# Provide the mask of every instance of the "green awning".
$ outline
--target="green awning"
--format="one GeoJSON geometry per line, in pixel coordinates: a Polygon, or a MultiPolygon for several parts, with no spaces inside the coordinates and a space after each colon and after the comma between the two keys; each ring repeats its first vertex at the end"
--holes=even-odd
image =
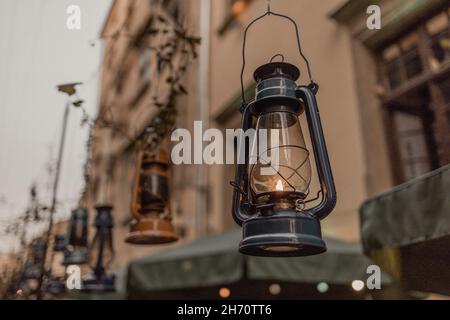
{"type": "MultiPolygon", "coordinates": [[[[367,276],[366,271],[368,266],[373,264],[370,259],[363,255],[359,244],[343,242],[335,239],[325,238],[329,250],[324,254],[310,257],[292,258],[269,258],[245,256],[238,252],[238,246],[241,236],[241,230],[233,230],[223,234],[209,237],[154,255],[142,258],[131,263],[128,268],[127,290],[129,294],[133,292],[146,292],[162,290],[193,289],[230,284],[242,280],[265,280],[295,283],[316,284],[323,281],[331,285],[350,285],[353,280],[365,280],[367,276]]],[[[382,283],[390,282],[388,275],[382,274],[382,283]]]]}
{"type": "Polygon", "coordinates": [[[450,164],[439,169],[394,188],[390,191],[367,200],[360,209],[361,233],[364,251],[385,269],[398,279],[403,281],[406,288],[446,294],[450,294],[450,244],[450,164]]]}
{"type": "Polygon", "coordinates": [[[437,170],[396,187],[388,192],[381,194],[366,201],[360,209],[362,244],[365,252],[386,247],[399,247],[443,237],[450,236],[450,164],[437,170]]]}

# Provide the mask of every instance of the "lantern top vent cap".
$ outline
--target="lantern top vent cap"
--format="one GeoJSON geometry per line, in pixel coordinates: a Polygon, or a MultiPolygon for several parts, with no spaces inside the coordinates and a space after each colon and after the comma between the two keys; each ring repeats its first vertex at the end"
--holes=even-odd
{"type": "Polygon", "coordinates": [[[97,211],[104,210],[109,210],[109,211],[113,209],[113,205],[112,205],[108,203],[102,203],[97,205],[96,204],[95,208],[97,211]]]}
{"type": "Polygon", "coordinates": [[[83,207],[80,207],[73,210],[72,211],[72,215],[76,217],[83,218],[87,218],[88,212],[88,210],[87,209],[83,207]]]}
{"type": "Polygon", "coordinates": [[[269,78],[280,77],[284,77],[289,79],[295,82],[300,76],[300,70],[294,65],[289,63],[283,62],[272,62],[263,65],[257,68],[254,73],[254,78],[257,83],[261,81],[269,78]]]}
{"type": "Polygon", "coordinates": [[[142,158],[143,163],[148,164],[156,163],[165,166],[169,166],[170,162],[167,152],[162,148],[158,148],[157,150],[147,150],[143,151],[142,158]]]}

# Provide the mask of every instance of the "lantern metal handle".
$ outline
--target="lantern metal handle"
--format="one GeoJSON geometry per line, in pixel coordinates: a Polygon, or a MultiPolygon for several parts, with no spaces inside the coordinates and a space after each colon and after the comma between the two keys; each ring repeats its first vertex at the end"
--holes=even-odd
{"type": "Polygon", "coordinates": [[[293,19],[288,16],[271,11],[270,6],[270,2],[269,2],[266,13],[256,18],[246,26],[244,33],[242,51],[242,63],[243,61],[240,78],[241,82],[241,87],[242,103],[247,104],[245,97],[244,80],[243,80],[245,69],[246,62],[245,53],[247,34],[250,28],[253,24],[267,16],[271,15],[282,18],[287,20],[293,24],[295,29],[298,50],[300,55],[306,64],[308,74],[311,84],[315,83],[313,79],[312,73],[309,61],[303,53],[300,39],[300,35],[297,23],[293,19]]]}
{"type": "Polygon", "coordinates": [[[308,214],[312,215],[319,220],[321,220],[327,216],[334,208],[336,204],[337,198],[336,190],[329,160],[326,144],[320,119],[320,116],[315,95],[318,89],[317,84],[307,86],[300,86],[296,88],[296,96],[303,101],[305,105],[305,111],[308,122],[308,126],[317,167],[318,174],[322,191],[322,200],[320,204],[312,208],[307,210],[308,214]]]}
{"type": "Polygon", "coordinates": [[[65,238],[65,248],[68,245],[70,240],[72,236],[72,225],[76,222],[73,220],[75,220],[73,216],[71,214],[70,220],[69,218],[68,226],[65,238]]]}
{"type": "Polygon", "coordinates": [[[115,252],[113,244],[112,233],[106,231],[107,227],[102,225],[99,229],[97,234],[99,247],[98,254],[96,258],[95,267],[93,267],[94,273],[99,279],[105,272],[105,263],[108,265],[113,261],[115,256],[115,252]],[[103,257],[105,250],[106,246],[108,247],[111,253],[110,260],[105,262],[103,257]]]}
{"type": "MultiPolygon", "coordinates": [[[[241,194],[240,190],[244,190],[244,192],[248,192],[248,181],[246,173],[247,172],[248,156],[247,147],[248,143],[242,135],[238,143],[238,159],[239,157],[239,153],[243,151],[245,158],[244,164],[238,164],[237,166],[234,184],[232,207],[232,214],[235,221],[238,225],[242,225],[242,223],[250,217],[243,207],[243,203],[241,201],[242,194],[241,194]],[[243,186],[239,184],[243,182],[243,186]]],[[[251,103],[247,105],[242,104],[241,108],[242,116],[242,125],[241,127],[244,132],[252,127],[252,115],[250,111],[251,103]]]]}

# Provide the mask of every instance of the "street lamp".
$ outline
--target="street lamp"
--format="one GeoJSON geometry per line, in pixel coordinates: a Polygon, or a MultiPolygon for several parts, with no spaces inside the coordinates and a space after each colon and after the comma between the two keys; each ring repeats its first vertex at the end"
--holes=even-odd
{"type": "MultiPolygon", "coordinates": [[[[58,91],[64,93],[68,96],[63,117],[63,122],[60,140],[59,143],[59,147],[53,184],[51,206],[49,212],[49,218],[48,227],[46,233],[46,238],[43,257],[41,265],[41,269],[44,270],[48,248],[47,244],[52,234],[54,215],[56,210],[57,202],[57,196],[59,184],[60,174],[63,156],[69,113],[72,104],[80,106],[82,104],[82,100],[78,99],[75,101],[71,101],[71,97],[77,95],[76,87],[83,83],[77,82],[73,83],[62,84],[57,86],[58,91]]],[[[38,281],[38,298],[39,300],[43,298],[43,286],[45,275],[43,272],[38,281]]]]}
{"type": "Polygon", "coordinates": [[[241,77],[242,99],[242,128],[244,132],[253,128],[256,119],[256,137],[272,137],[272,133],[276,133],[276,139],[271,139],[265,144],[250,144],[241,139],[240,145],[245,151],[245,164],[238,164],[234,183],[233,204],[232,214],[236,222],[242,226],[243,238],[239,246],[240,252],[251,255],[281,257],[315,255],[326,251],[326,245],[321,236],[320,220],[326,217],[334,208],[336,201],[336,193],[319,115],[316,97],[318,86],[312,79],[309,63],[302,53],[297,25],[291,18],[271,12],[269,8],[267,13],[251,22],[244,33],[243,62],[241,77]],[[284,62],[284,56],[277,54],[283,58],[282,62],[270,62],[259,67],[254,73],[256,84],[255,99],[248,104],[245,100],[243,78],[245,63],[245,45],[248,28],[254,23],[268,14],[288,19],[295,27],[299,52],[306,62],[311,83],[305,87],[295,84],[301,73],[296,66],[284,62]],[[311,170],[310,153],[305,143],[299,118],[304,112],[306,116],[320,185],[320,189],[315,197],[310,195],[311,170]],[[320,203],[313,207],[309,207],[310,203],[317,201],[321,198],[320,203]],[[265,135],[260,134],[265,131],[265,135]]]}
{"type": "Polygon", "coordinates": [[[93,273],[83,280],[82,290],[87,291],[97,291],[102,292],[115,290],[115,276],[107,274],[106,270],[111,264],[114,257],[113,238],[112,231],[113,227],[112,206],[108,205],[96,205],[97,214],[95,220],[95,226],[97,230],[89,249],[89,262],[92,269],[93,273]]]}
{"type": "Polygon", "coordinates": [[[88,212],[86,208],[78,208],[72,211],[68,226],[68,229],[66,237],[66,247],[64,251],[64,258],[63,265],[74,265],[85,264],[87,261],[87,252],[88,230],[88,212]]]}
{"type": "Polygon", "coordinates": [[[137,158],[136,171],[131,203],[131,212],[134,219],[131,223],[129,232],[125,240],[126,242],[134,244],[160,244],[169,243],[179,240],[173,228],[170,206],[169,182],[170,168],[170,163],[167,154],[163,148],[158,148],[155,150],[140,150],[137,158]]]}

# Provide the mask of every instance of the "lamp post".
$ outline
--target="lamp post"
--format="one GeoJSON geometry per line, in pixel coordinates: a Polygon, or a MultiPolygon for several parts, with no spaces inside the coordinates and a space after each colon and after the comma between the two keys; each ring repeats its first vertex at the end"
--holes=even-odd
{"type": "Polygon", "coordinates": [[[108,205],[96,205],[97,214],[95,220],[95,226],[97,229],[89,249],[90,265],[93,272],[87,279],[83,279],[82,290],[87,291],[91,291],[106,292],[115,290],[115,275],[108,275],[107,270],[114,258],[113,236],[112,231],[114,224],[112,214],[111,215],[112,206],[108,205]]]}
{"type": "Polygon", "coordinates": [[[256,143],[251,146],[241,139],[239,147],[245,150],[245,163],[238,165],[234,182],[233,205],[232,213],[236,222],[242,226],[243,238],[239,246],[240,252],[251,255],[281,257],[315,255],[326,251],[326,245],[321,236],[320,221],[332,211],[336,202],[336,193],[319,115],[316,97],[318,86],[312,79],[309,63],[302,52],[297,24],[290,18],[270,11],[270,6],[267,12],[250,23],[244,33],[243,56],[243,64],[241,76],[242,100],[242,128],[244,132],[252,128],[256,118],[256,137],[269,136],[274,132],[278,134],[278,138],[269,141],[265,147],[256,148],[256,143]],[[301,73],[296,66],[284,62],[284,56],[277,54],[283,58],[282,62],[270,62],[259,67],[254,73],[256,84],[255,99],[248,104],[245,100],[243,78],[245,63],[245,47],[247,32],[250,26],[267,15],[272,15],[286,19],[293,23],[295,27],[299,52],[306,62],[311,83],[306,86],[295,84],[301,73]],[[311,170],[310,153],[305,143],[299,118],[304,112],[306,116],[320,185],[320,190],[315,197],[310,195],[311,170]],[[308,206],[321,198],[319,204],[313,207],[308,206]],[[266,131],[266,135],[260,135],[261,131],[266,131]],[[267,161],[269,153],[271,161],[267,161]]]}
{"type": "MultiPolygon", "coordinates": [[[[51,206],[49,212],[49,221],[46,235],[46,239],[44,249],[43,258],[41,264],[41,270],[45,271],[45,264],[47,256],[48,247],[48,243],[51,236],[53,224],[54,215],[56,210],[57,196],[63,154],[64,148],[67,125],[68,119],[71,103],[69,99],[68,99],[66,103],[62,124],[62,128],[59,146],[58,156],[57,161],[55,174],[52,192],[52,199],[51,206]]],[[[69,98],[74,95],[76,94],[76,86],[81,85],[81,83],[71,83],[59,85],[57,87],[58,91],[65,93],[69,98]]],[[[37,297],[40,301],[43,297],[44,291],[43,293],[42,287],[44,279],[45,272],[42,272],[39,278],[38,283],[38,288],[37,297]]]]}

